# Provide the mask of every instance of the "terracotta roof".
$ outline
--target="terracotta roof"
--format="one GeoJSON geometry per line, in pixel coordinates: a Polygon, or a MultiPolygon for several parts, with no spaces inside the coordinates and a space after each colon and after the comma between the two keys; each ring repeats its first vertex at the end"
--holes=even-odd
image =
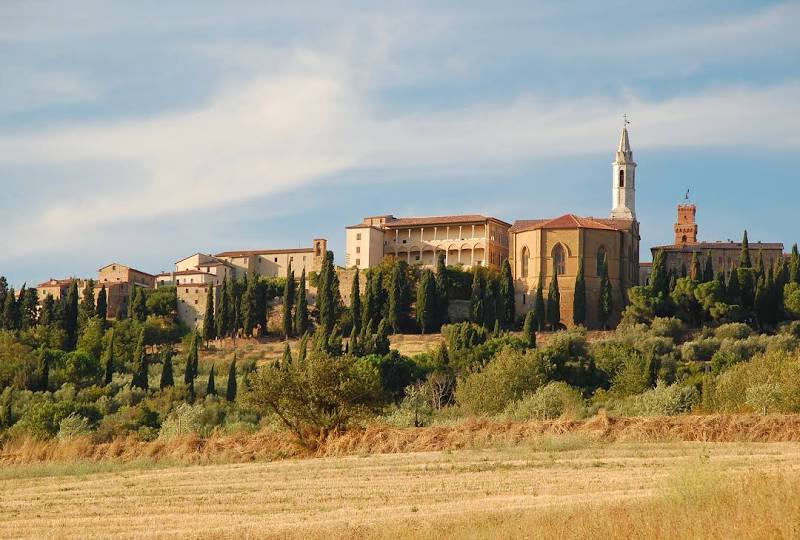
{"type": "Polygon", "coordinates": [[[217,257],[241,257],[257,255],[287,254],[300,253],[307,253],[315,251],[312,246],[307,248],[274,249],[270,250],[253,250],[231,251],[222,252],[215,255],[217,257]]]}
{"type": "Polygon", "coordinates": [[[582,217],[572,214],[566,214],[559,217],[551,219],[525,220],[517,220],[509,231],[513,233],[539,229],[571,229],[578,228],[617,231],[615,230],[627,229],[631,222],[626,220],[610,220],[582,217]],[[618,221],[620,225],[624,223],[626,227],[615,226],[618,221]]]}
{"type": "Polygon", "coordinates": [[[146,272],[138,270],[134,268],[116,262],[112,262],[99,269],[98,268],[98,272],[103,270],[104,269],[114,265],[126,268],[131,271],[151,277],[155,277],[155,276],[146,272]]]}
{"type": "MultiPolygon", "coordinates": [[[[690,252],[714,249],[720,249],[741,250],[741,242],[726,242],[718,241],[716,242],[700,242],[693,244],[674,244],[651,247],[651,251],[655,250],[676,251],[685,251],[690,252]]],[[[771,243],[749,242],[749,248],[751,252],[756,252],[760,249],[773,250],[779,250],[783,251],[784,247],[784,243],[771,243]]]]}
{"type": "Polygon", "coordinates": [[[68,279],[52,279],[52,278],[46,282],[41,283],[37,285],[37,288],[53,287],[58,286],[66,286],[70,285],[74,281],[81,281],[77,279],[66,278],[68,279]]]}
{"type": "Polygon", "coordinates": [[[468,214],[466,215],[432,216],[428,217],[415,217],[395,218],[391,220],[387,220],[384,226],[388,228],[401,227],[430,225],[445,224],[458,224],[484,222],[491,220],[510,227],[510,224],[493,217],[476,214],[468,214]]]}
{"type": "Polygon", "coordinates": [[[350,225],[352,226],[347,226],[346,229],[352,229],[371,228],[379,231],[383,230],[380,227],[363,223],[358,223],[360,224],[350,225]]]}
{"type": "Polygon", "coordinates": [[[639,265],[641,267],[652,267],[653,262],[640,262],[639,265]]]}
{"type": "Polygon", "coordinates": [[[186,287],[186,288],[191,287],[206,287],[212,285],[214,285],[210,283],[191,283],[187,284],[182,284],[176,285],[177,289],[183,288],[186,287]]]}
{"type": "Polygon", "coordinates": [[[208,267],[223,266],[232,267],[232,265],[226,261],[220,260],[212,260],[214,261],[210,261],[198,264],[197,267],[208,267]]]}

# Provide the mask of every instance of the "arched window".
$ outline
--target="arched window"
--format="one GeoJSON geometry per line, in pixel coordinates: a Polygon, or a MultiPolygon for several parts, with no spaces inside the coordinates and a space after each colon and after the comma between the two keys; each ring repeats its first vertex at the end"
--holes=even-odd
{"type": "Polygon", "coordinates": [[[625,171],[620,169],[619,174],[619,187],[624,188],[625,186],[625,171]]]}
{"type": "Polygon", "coordinates": [[[552,255],[553,260],[554,270],[557,275],[563,275],[565,272],[565,255],[563,247],[561,245],[557,245],[553,250],[552,255]]]}
{"type": "Polygon", "coordinates": [[[684,243],[684,245],[687,241],[687,237],[686,235],[682,235],[682,243],[684,243]]]}
{"type": "Polygon", "coordinates": [[[596,275],[599,276],[602,274],[603,265],[605,264],[606,260],[606,251],[605,247],[601,246],[597,251],[596,270],[596,275]]]}
{"type": "Polygon", "coordinates": [[[529,266],[529,252],[527,247],[523,247],[521,258],[521,278],[528,278],[529,266]]]}

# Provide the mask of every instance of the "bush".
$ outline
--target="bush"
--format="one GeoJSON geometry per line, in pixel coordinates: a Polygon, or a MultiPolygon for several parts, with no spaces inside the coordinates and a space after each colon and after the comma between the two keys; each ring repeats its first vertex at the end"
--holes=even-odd
{"type": "Polygon", "coordinates": [[[584,404],[579,391],[563,382],[551,382],[533,392],[522,399],[508,405],[503,414],[510,419],[515,421],[546,420],[558,418],[567,415],[573,418],[583,417],[584,404]]]}
{"type": "Polygon", "coordinates": [[[743,340],[749,337],[752,333],[752,329],[747,325],[743,323],[727,323],[729,324],[724,324],[718,327],[715,332],[715,337],[720,340],[728,339],[735,340],[743,340]]]}
{"type": "Polygon", "coordinates": [[[653,319],[651,326],[651,334],[658,337],[669,337],[676,341],[680,340],[685,332],[685,327],[683,323],[680,319],[673,317],[657,317],[653,319]]]}
{"type": "Polygon", "coordinates": [[[164,420],[158,433],[158,438],[166,440],[190,434],[199,434],[202,426],[203,406],[199,404],[193,405],[184,403],[180,405],[164,420]]]}
{"type": "Polygon", "coordinates": [[[681,349],[681,357],[686,362],[709,361],[720,347],[720,340],[713,338],[708,338],[684,343],[681,349]]]}
{"type": "Polygon", "coordinates": [[[716,380],[714,391],[713,409],[720,412],[776,412],[791,413],[800,412],[800,355],[796,352],[779,351],[758,355],[751,361],[738,364],[721,374],[716,380]]]}
{"type": "Polygon", "coordinates": [[[678,384],[667,385],[662,381],[658,381],[656,387],[641,394],[633,396],[624,402],[620,409],[625,414],[633,416],[672,416],[690,411],[700,400],[700,393],[693,387],[682,386],[678,384]]]}
{"type": "Polygon", "coordinates": [[[66,441],[76,437],[88,435],[90,432],[90,425],[88,419],[75,413],[72,413],[60,421],[59,426],[59,430],[56,436],[59,441],[66,441]]]}
{"type": "Polygon", "coordinates": [[[456,389],[456,402],[471,414],[498,414],[511,402],[521,399],[525,394],[533,392],[541,386],[547,383],[554,368],[539,351],[519,351],[506,346],[480,371],[471,373],[459,380],[456,389]]]}

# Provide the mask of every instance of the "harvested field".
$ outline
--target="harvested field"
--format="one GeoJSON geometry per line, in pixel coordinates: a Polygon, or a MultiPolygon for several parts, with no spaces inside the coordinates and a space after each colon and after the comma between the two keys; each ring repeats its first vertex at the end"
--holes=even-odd
{"type": "Polygon", "coordinates": [[[92,444],[86,439],[76,439],[69,442],[25,440],[8,442],[0,451],[0,464],[25,463],[44,461],[69,461],[77,459],[94,461],[111,460],[129,462],[143,459],[194,464],[199,463],[226,463],[301,458],[391,453],[442,451],[534,444],[549,437],[567,435],[579,437],[595,443],[630,442],[800,442],[800,415],[692,415],[668,417],[613,418],[600,414],[587,420],[512,423],[481,419],[470,419],[456,424],[418,428],[395,428],[387,426],[372,426],[332,436],[322,441],[318,448],[311,450],[298,446],[286,432],[265,430],[255,433],[240,433],[229,435],[213,435],[207,438],[193,436],[171,440],[141,441],[133,437],[100,444],[92,444]]]}
{"type": "Polygon", "coordinates": [[[789,538],[800,532],[800,443],[597,443],[578,435],[562,435],[514,446],[486,449],[355,456],[222,465],[155,467],[149,462],[114,463],[112,467],[88,467],[80,463],[58,469],[46,464],[3,466],[0,487],[0,538],[141,538],[256,538],[271,537],[294,538],[462,538],[592,538],[692,537],[789,538]]]}

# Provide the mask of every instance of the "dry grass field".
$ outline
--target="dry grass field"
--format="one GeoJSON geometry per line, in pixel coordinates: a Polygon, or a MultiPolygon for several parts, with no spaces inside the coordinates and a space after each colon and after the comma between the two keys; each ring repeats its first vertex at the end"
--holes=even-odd
{"type": "Polygon", "coordinates": [[[247,463],[187,465],[148,461],[82,461],[5,465],[0,468],[0,538],[140,538],[266,538],[635,538],[791,538],[800,536],[800,447],[799,443],[597,442],[580,433],[544,436],[513,445],[454,451],[357,455],[247,463]]]}

